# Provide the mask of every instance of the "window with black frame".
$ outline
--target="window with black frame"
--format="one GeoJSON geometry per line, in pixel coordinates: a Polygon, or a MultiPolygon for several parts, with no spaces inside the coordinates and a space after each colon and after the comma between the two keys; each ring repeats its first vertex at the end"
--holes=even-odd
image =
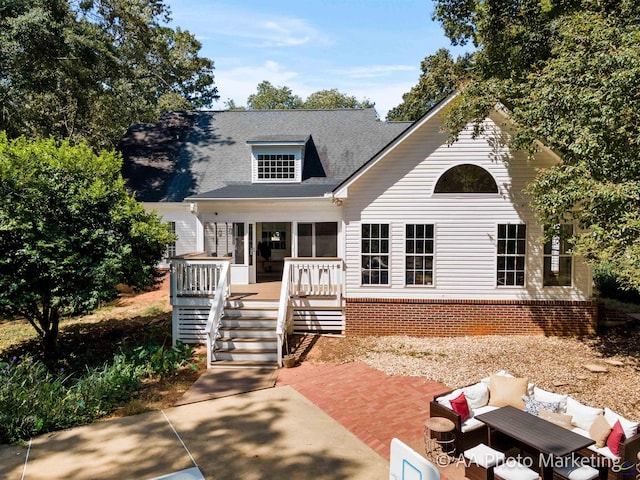
{"type": "Polygon", "coordinates": [[[544,275],[543,286],[572,286],[572,263],[571,246],[570,241],[573,235],[573,224],[563,224],[553,226],[554,233],[544,245],[544,275]]]}
{"type": "Polygon", "coordinates": [[[361,283],[364,285],[385,285],[389,284],[389,224],[374,224],[366,223],[361,225],[361,283]]]}
{"type": "Polygon", "coordinates": [[[405,264],[406,274],[405,276],[407,285],[433,285],[434,242],[434,225],[430,224],[406,224],[405,235],[405,264]]]}
{"type": "Polygon", "coordinates": [[[526,245],[526,224],[498,224],[497,235],[497,286],[525,286],[526,245]]]}

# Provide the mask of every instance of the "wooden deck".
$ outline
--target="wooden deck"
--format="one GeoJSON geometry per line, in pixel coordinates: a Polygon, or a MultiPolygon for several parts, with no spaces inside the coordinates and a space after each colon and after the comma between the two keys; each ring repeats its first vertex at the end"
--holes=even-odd
{"type": "Polygon", "coordinates": [[[266,282],[244,285],[231,285],[231,293],[230,300],[242,298],[248,300],[270,300],[279,301],[282,282],[280,281],[269,281],[271,282],[266,282]]]}

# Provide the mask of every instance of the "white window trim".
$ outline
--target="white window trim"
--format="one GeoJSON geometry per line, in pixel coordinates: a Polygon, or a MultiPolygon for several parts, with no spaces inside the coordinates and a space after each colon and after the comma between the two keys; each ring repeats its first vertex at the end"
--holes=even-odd
{"type": "Polygon", "coordinates": [[[436,247],[437,225],[434,223],[408,223],[403,224],[403,240],[404,262],[404,284],[406,288],[415,289],[413,288],[428,289],[432,289],[436,287],[436,247]],[[409,255],[406,250],[406,229],[407,225],[433,225],[433,253],[431,254],[433,258],[432,265],[432,283],[427,285],[419,284],[408,284],[406,280],[407,276],[406,257],[409,255]]]}

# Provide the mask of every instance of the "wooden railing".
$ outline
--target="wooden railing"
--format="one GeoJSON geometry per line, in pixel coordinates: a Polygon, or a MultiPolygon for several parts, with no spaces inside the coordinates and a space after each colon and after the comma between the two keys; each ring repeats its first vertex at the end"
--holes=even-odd
{"type": "Polygon", "coordinates": [[[229,296],[230,292],[230,260],[225,260],[221,267],[218,277],[218,282],[215,288],[215,294],[211,303],[211,307],[205,328],[207,353],[207,365],[210,366],[213,359],[215,344],[218,337],[224,311],[224,307],[229,296]]]}
{"type": "Polygon", "coordinates": [[[278,317],[276,325],[277,347],[277,353],[278,365],[282,368],[283,348],[284,342],[288,341],[286,337],[288,333],[288,324],[290,320],[290,298],[291,264],[288,259],[285,259],[279,303],[278,312],[278,317]]]}
{"type": "Polygon", "coordinates": [[[171,295],[172,299],[181,296],[214,295],[218,284],[223,265],[230,263],[230,259],[226,257],[208,257],[203,254],[191,254],[175,258],[171,260],[172,268],[172,274],[171,295]]]}
{"type": "Polygon", "coordinates": [[[343,263],[342,259],[333,258],[329,259],[319,258],[291,258],[284,261],[290,263],[291,267],[290,276],[291,274],[289,295],[292,297],[309,296],[341,296],[343,285],[343,263]]]}
{"type": "Polygon", "coordinates": [[[287,340],[286,336],[290,330],[290,323],[292,316],[291,299],[295,297],[342,297],[344,277],[343,273],[344,265],[342,259],[336,258],[285,258],[276,330],[278,341],[278,364],[282,367],[282,347],[287,340]]]}

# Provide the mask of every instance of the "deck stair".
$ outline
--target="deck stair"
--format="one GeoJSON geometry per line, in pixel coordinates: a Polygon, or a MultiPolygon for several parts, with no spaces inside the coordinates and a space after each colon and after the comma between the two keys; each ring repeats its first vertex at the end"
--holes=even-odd
{"type": "Polygon", "coordinates": [[[228,301],[225,307],[218,338],[215,343],[210,368],[226,368],[237,367],[248,368],[252,367],[259,368],[270,367],[277,368],[277,347],[276,326],[278,311],[278,300],[248,300],[231,297],[228,301]]]}

